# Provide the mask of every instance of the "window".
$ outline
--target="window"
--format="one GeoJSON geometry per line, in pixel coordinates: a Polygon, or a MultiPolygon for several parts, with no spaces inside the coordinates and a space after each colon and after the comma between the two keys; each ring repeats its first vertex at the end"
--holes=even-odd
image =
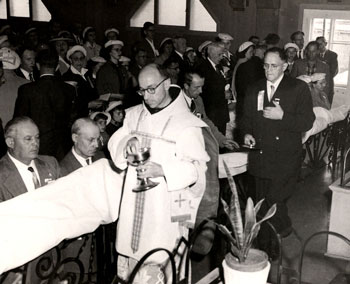
{"type": "Polygon", "coordinates": [[[204,31],[217,32],[217,25],[215,21],[200,1],[201,0],[145,0],[140,7],[131,18],[130,23],[131,27],[142,27],[144,22],[149,21],[159,25],[167,25],[172,26],[187,27],[191,30],[198,31],[204,31]],[[187,7],[189,7],[189,11],[187,11],[187,7]]]}
{"type": "Polygon", "coordinates": [[[346,87],[348,84],[349,78],[350,42],[350,16],[347,11],[329,10],[317,10],[305,9],[304,12],[303,29],[305,32],[305,39],[309,41],[314,40],[319,36],[324,36],[328,43],[327,48],[337,53],[338,55],[338,74],[334,77],[335,86],[342,87],[346,87]]]}
{"type": "Polygon", "coordinates": [[[34,21],[43,21],[47,22],[51,20],[51,15],[41,0],[0,0],[0,19],[7,19],[10,17],[17,17],[30,18],[34,21]],[[9,16],[8,14],[7,7],[9,7],[9,16]]]}

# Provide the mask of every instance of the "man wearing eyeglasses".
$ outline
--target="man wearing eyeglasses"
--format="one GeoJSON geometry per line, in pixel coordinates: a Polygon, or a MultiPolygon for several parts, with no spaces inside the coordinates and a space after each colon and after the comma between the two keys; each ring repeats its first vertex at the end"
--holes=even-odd
{"type": "MultiPolygon", "coordinates": [[[[311,95],[308,87],[303,81],[283,75],[288,65],[283,50],[279,48],[272,48],[267,51],[264,59],[265,79],[259,81],[247,89],[241,128],[244,134],[244,143],[256,149],[250,151],[248,160],[250,173],[252,177],[250,186],[254,187],[256,201],[266,198],[259,213],[262,217],[273,204],[277,203],[277,211],[271,222],[282,237],[288,236],[292,230],[292,224],[288,214],[286,202],[296,188],[302,161],[302,145],[301,134],[312,127],[315,117],[313,112],[311,95]]],[[[271,240],[275,238],[269,236],[269,232],[263,229],[261,233],[260,245],[262,249],[266,250],[273,259],[277,255],[271,240]]]]}
{"type": "MultiPolygon", "coordinates": [[[[152,64],[142,69],[139,76],[140,89],[138,93],[143,99],[143,103],[127,110],[123,126],[111,137],[108,147],[115,165],[122,170],[127,170],[117,230],[118,276],[125,280],[137,262],[149,251],[156,248],[167,248],[170,252],[174,250],[181,237],[188,238],[188,229],[193,227],[196,218],[197,210],[205,188],[205,180],[206,162],[210,159],[205,150],[205,145],[202,130],[207,125],[191,113],[181,93],[181,89],[176,86],[170,86],[170,80],[162,74],[156,65],[152,64]],[[126,164],[140,149],[150,148],[150,159],[136,167],[126,164]],[[132,192],[138,185],[137,178],[149,178],[158,185],[146,191],[140,192],[132,192]]],[[[168,257],[162,253],[153,255],[148,259],[153,265],[145,265],[138,283],[145,283],[145,279],[153,279],[148,283],[166,283],[166,278],[170,277],[166,261],[168,257]]]]}

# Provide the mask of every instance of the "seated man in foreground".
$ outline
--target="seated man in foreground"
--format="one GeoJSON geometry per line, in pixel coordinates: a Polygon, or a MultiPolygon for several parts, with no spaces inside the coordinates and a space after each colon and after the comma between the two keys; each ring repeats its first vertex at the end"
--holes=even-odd
{"type": "MultiPolygon", "coordinates": [[[[173,251],[182,235],[187,238],[189,228],[193,227],[199,203],[204,192],[206,163],[209,159],[206,152],[201,128],[208,126],[190,112],[183,97],[179,95],[180,88],[175,96],[170,96],[169,91],[170,80],[164,77],[155,65],[148,65],[140,73],[139,78],[140,88],[139,93],[143,98],[144,104],[133,107],[127,111],[123,127],[116,132],[111,138],[108,146],[113,160],[117,167],[125,170],[127,166],[127,159],[133,156],[142,148],[150,148],[150,160],[136,167],[130,166],[127,170],[117,232],[118,274],[120,278],[128,279],[130,273],[139,259],[150,250],[161,247],[173,251]],[[139,185],[137,179],[150,178],[159,184],[147,191],[139,192],[132,191],[139,185]]],[[[167,283],[167,258],[166,254],[154,254],[144,268],[143,277],[133,283],[144,283],[146,276],[153,280],[147,283],[156,283],[159,279],[163,279],[162,283],[167,283]]]]}

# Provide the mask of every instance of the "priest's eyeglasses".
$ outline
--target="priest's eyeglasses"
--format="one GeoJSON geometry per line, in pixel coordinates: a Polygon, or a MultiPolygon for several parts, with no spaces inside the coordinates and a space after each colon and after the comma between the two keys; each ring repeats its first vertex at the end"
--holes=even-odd
{"type": "Polygon", "coordinates": [[[146,91],[150,94],[155,94],[156,89],[166,80],[169,78],[166,78],[164,79],[158,84],[154,87],[148,87],[150,88],[142,89],[140,88],[137,92],[140,96],[144,96],[146,91]]]}

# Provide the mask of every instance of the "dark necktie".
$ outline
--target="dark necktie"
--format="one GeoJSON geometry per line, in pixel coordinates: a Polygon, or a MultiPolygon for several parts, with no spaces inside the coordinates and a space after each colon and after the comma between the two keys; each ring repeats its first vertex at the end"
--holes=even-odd
{"type": "Polygon", "coordinates": [[[215,67],[217,73],[221,76],[223,76],[222,72],[221,71],[221,65],[219,64],[218,63],[215,67]]]}
{"type": "Polygon", "coordinates": [[[87,166],[88,165],[92,164],[91,163],[90,158],[86,159],[87,166]]]}
{"type": "Polygon", "coordinates": [[[275,88],[274,85],[271,85],[271,90],[270,94],[269,101],[271,101],[275,92],[275,88]]]}
{"type": "Polygon", "coordinates": [[[31,71],[29,74],[30,81],[34,82],[34,79],[33,74],[31,71]]]}
{"type": "Polygon", "coordinates": [[[191,102],[190,109],[193,114],[196,110],[196,105],[194,101],[195,100],[191,100],[191,102]]]}
{"type": "Polygon", "coordinates": [[[301,51],[302,52],[300,49],[298,53],[298,58],[301,59],[302,59],[301,51]]]}
{"type": "Polygon", "coordinates": [[[33,168],[31,166],[29,167],[28,168],[28,172],[29,170],[32,174],[32,180],[34,184],[35,189],[39,188],[41,186],[40,183],[40,182],[33,168]]]}

